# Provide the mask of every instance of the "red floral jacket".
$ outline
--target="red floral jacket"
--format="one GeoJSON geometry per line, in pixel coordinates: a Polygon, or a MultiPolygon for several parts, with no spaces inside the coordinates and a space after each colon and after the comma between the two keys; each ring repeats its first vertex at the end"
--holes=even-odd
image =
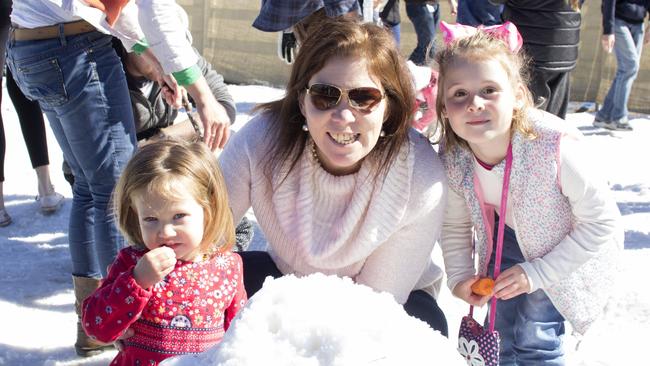
{"type": "Polygon", "coordinates": [[[124,348],[116,357],[110,365],[157,365],[160,361],[175,355],[202,352],[219,342],[235,316],[247,300],[243,282],[242,261],[239,255],[231,252],[219,253],[207,261],[201,262],[178,261],[172,272],[150,289],[144,289],[137,284],[133,276],[133,269],[137,262],[147,252],[128,247],[120,251],[101,287],[83,302],[82,324],[88,335],[102,342],[114,342],[128,327],[136,331],[134,336],[124,340],[124,348]]]}

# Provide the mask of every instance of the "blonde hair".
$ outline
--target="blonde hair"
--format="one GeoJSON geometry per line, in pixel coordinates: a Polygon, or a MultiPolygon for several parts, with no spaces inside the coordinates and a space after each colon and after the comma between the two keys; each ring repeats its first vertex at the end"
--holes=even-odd
{"type": "Polygon", "coordinates": [[[574,11],[579,12],[580,12],[581,1],[579,0],[568,0],[568,2],[570,6],[574,11]]]}
{"type": "Polygon", "coordinates": [[[113,197],[114,210],[119,227],[132,246],[145,248],[140,228],[138,214],[134,206],[134,196],[146,192],[153,192],[171,200],[178,198],[173,185],[179,183],[184,185],[204,211],[204,232],[200,248],[202,254],[211,254],[215,252],[229,250],[235,242],[235,235],[232,215],[229,207],[225,182],[215,157],[203,143],[169,139],[157,141],[140,148],[127,164],[116,186],[113,197]]]}
{"type": "Polygon", "coordinates": [[[442,142],[446,149],[450,149],[455,146],[461,146],[469,149],[468,143],[454,132],[451,127],[448,119],[443,116],[445,93],[445,77],[454,63],[460,60],[472,62],[478,62],[488,60],[497,60],[506,72],[513,90],[521,85],[523,93],[521,106],[513,109],[511,132],[518,131],[528,138],[532,139],[536,137],[528,117],[528,110],[534,107],[532,95],[527,86],[528,79],[527,68],[529,60],[524,56],[522,50],[514,54],[502,40],[496,38],[484,32],[479,31],[474,35],[456,40],[449,44],[436,54],[435,59],[439,69],[438,90],[436,106],[438,116],[437,127],[439,134],[438,142],[442,142]]]}

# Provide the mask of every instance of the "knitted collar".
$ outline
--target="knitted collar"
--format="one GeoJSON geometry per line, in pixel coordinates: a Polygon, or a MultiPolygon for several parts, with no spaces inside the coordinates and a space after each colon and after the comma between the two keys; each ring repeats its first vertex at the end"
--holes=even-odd
{"type": "Polygon", "coordinates": [[[314,158],[309,144],[305,148],[296,166],[282,183],[274,182],[273,206],[282,230],[292,243],[285,244],[295,246],[291,250],[317,268],[337,268],[357,262],[367,257],[368,253],[381,244],[398,229],[397,225],[403,218],[410,196],[415,153],[413,143],[409,142],[401,148],[393,164],[385,175],[374,180],[374,173],[371,169],[371,162],[364,160],[358,173],[342,176],[335,176],[326,172],[314,158]],[[331,222],[321,222],[318,217],[330,217],[331,222]]]}

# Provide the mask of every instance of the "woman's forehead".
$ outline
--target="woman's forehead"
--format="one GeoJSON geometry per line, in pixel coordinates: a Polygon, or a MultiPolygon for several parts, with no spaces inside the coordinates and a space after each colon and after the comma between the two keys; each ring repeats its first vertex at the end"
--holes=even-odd
{"type": "Polygon", "coordinates": [[[334,56],[327,61],[321,69],[310,78],[311,83],[318,82],[332,84],[344,88],[360,86],[361,85],[379,87],[381,84],[378,77],[374,76],[370,68],[369,62],[364,58],[360,56],[334,56]]]}

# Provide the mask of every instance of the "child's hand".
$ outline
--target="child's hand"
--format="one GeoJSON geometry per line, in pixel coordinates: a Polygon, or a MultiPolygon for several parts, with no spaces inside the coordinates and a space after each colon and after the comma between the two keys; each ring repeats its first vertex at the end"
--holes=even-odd
{"type": "Polygon", "coordinates": [[[120,352],[124,351],[125,346],[123,342],[125,340],[135,335],[135,331],[131,328],[127,328],[123,333],[124,334],[120,335],[114,343],[115,348],[120,352]]]}
{"type": "Polygon", "coordinates": [[[453,295],[461,299],[474,306],[481,307],[491,299],[491,295],[481,296],[474,293],[471,288],[472,284],[477,281],[480,277],[478,276],[474,276],[470,278],[457,284],[453,290],[453,295]]]}
{"type": "Polygon", "coordinates": [[[515,297],[521,294],[529,292],[531,287],[526,274],[521,266],[516,265],[501,273],[495,282],[494,293],[497,298],[503,300],[507,300],[515,297]]]}
{"type": "Polygon", "coordinates": [[[147,289],[159,282],[168,274],[173,270],[176,263],[176,255],[172,248],[165,247],[158,247],[147,252],[138,262],[133,270],[133,274],[136,282],[143,288],[147,289]]]}

